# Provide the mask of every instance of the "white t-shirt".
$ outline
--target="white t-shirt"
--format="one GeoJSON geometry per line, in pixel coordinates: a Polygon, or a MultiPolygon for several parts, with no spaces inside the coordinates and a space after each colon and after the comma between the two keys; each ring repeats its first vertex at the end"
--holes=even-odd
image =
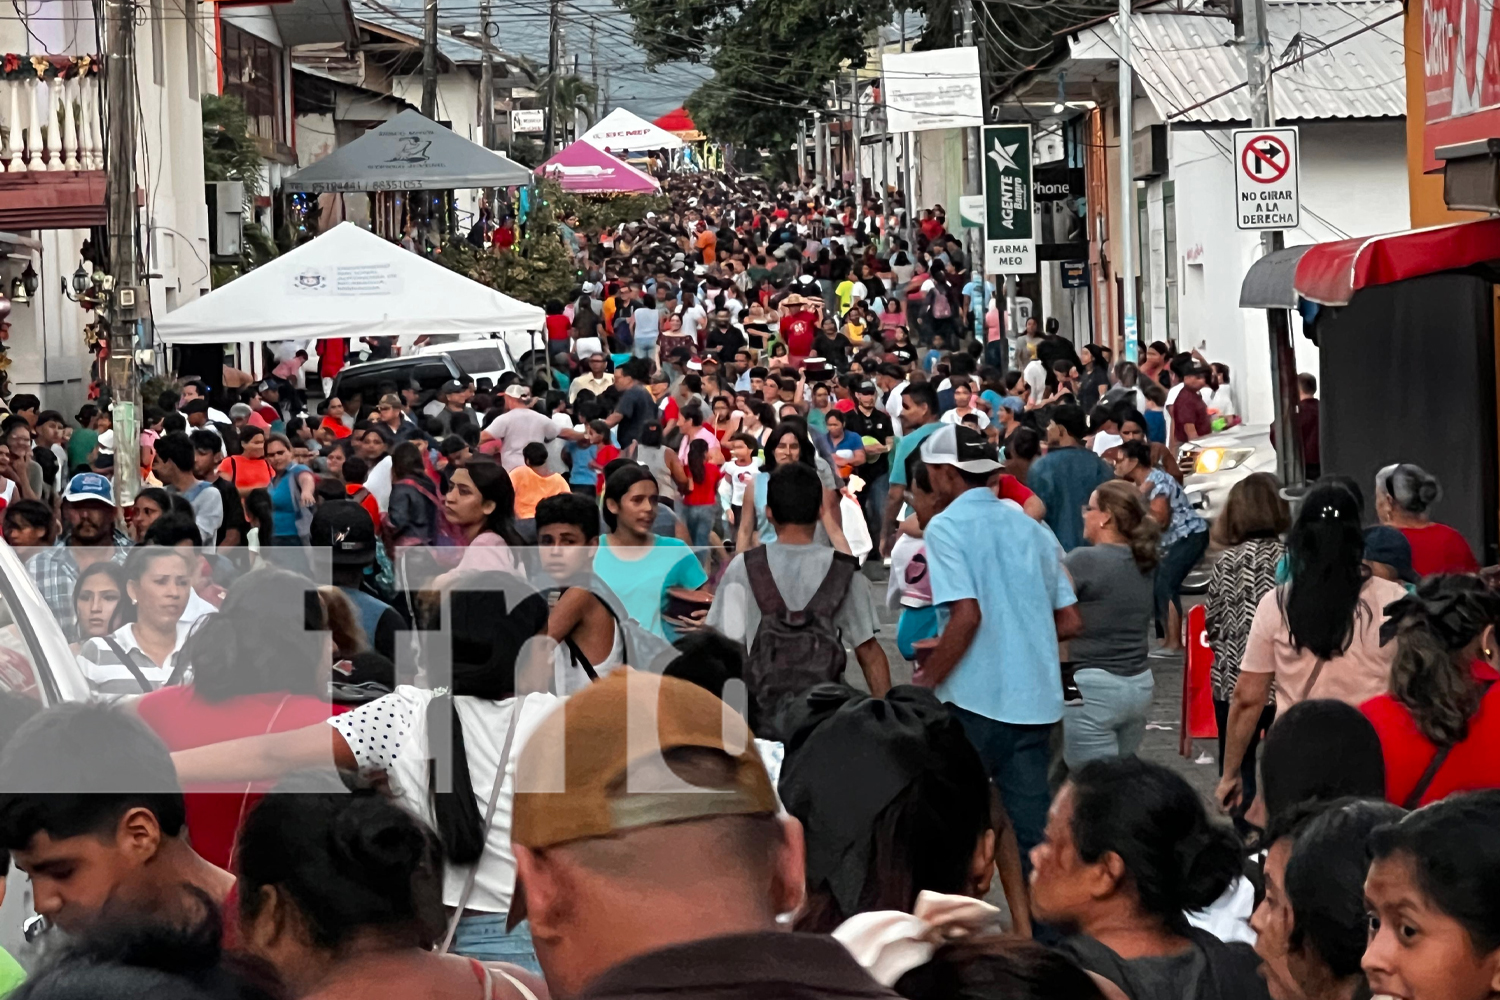
{"type": "Polygon", "coordinates": [[[707,314],[703,307],[696,304],[690,308],[684,309],[681,314],[683,335],[697,338],[699,328],[707,319],[707,314]]]}
{"type": "MultiPolygon", "coordinates": [[[[944,423],[957,425],[962,422],[963,416],[958,413],[957,408],[944,412],[939,419],[944,423]]],[[[972,409],[972,414],[977,417],[979,424],[979,429],[983,430],[988,427],[990,422],[988,416],[978,409],[972,409]]]]}
{"type": "Polygon", "coordinates": [[[752,457],[749,466],[742,466],[732,460],[721,465],[722,481],[729,493],[729,501],[732,506],[742,505],[746,484],[761,470],[762,464],[758,457],[752,457]]]}
{"type": "MultiPolygon", "coordinates": [[[[435,692],[402,684],[394,692],[328,721],[345,739],[361,770],[386,772],[393,797],[405,808],[431,826],[435,824],[428,792],[427,708],[435,692]]],[[[510,843],[516,760],[524,744],[544,717],[564,700],[553,695],[535,694],[525,697],[497,803],[466,908],[485,913],[508,913],[515,882],[515,862],[510,843]]],[[[516,699],[495,701],[459,695],[453,700],[463,731],[472,787],[482,816],[486,810],[516,699]]],[[[444,873],[443,903],[457,907],[468,872],[465,866],[447,865],[444,873]]]]}

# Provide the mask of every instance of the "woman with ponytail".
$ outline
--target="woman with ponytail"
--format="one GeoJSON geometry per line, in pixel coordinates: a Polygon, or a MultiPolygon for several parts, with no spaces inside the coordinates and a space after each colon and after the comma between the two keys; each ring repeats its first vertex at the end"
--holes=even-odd
{"type": "Polygon", "coordinates": [[[534,970],[538,967],[526,923],[506,932],[516,866],[510,846],[510,803],[517,751],[558,699],[545,693],[517,697],[517,690],[541,691],[551,676],[554,643],[546,639],[547,601],[513,574],[490,572],[462,576],[454,582],[443,623],[450,642],[451,663],[427,662],[428,677],[440,676],[438,668],[452,666],[444,688],[431,689],[402,684],[394,692],[322,724],[288,732],[238,739],[173,754],[182,782],[245,782],[267,780],[333,763],[340,772],[385,773],[395,799],[412,814],[435,828],[450,866],[442,882],[442,904],[460,914],[452,950],[475,958],[509,961],[534,970]],[[521,676],[538,678],[539,683],[517,683],[521,676]]]}
{"type": "Polygon", "coordinates": [[[1083,511],[1084,537],[1091,544],[1074,549],[1063,560],[1072,579],[1084,630],[1069,642],[1067,656],[1074,668],[1073,677],[1083,701],[1064,707],[1064,760],[1074,770],[1091,759],[1133,755],[1142,741],[1155,682],[1147,663],[1154,610],[1154,575],[1158,560],[1159,528],[1139,490],[1126,481],[1112,480],[1098,486],[1083,511]]]}
{"type": "Polygon", "coordinates": [[[1227,810],[1248,805],[1240,769],[1274,683],[1277,718],[1297,703],[1313,698],[1339,700],[1356,707],[1388,689],[1395,647],[1380,642],[1386,606],[1407,595],[1402,585],[1373,576],[1363,562],[1364,542],[1358,501],[1344,485],[1319,483],[1306,494],[1287,538],[1289,582],[1266,593],[1256,607],[1229,709],[1221,776],[1216,795],[1227,810]]]}
{"type": "Polygon", "coordinates": [[[273,966],[291,998],[359,997],[410,1000],[513,1000],[546,995],[542,983],[514,965],[489,965],[441,952],[447,921],[443,906],[445,870],[442,843],[426,825],[384,796],[371,791],[348,792],[337,780],[298,776],[268,795],[248,818],[237,865],[241,949],[273,966]]]}
{"type": "Polygon", "coordinates": [[[1500,620],[1500,597],[1475,577],[1441,574],[1422,581],[1415,593],[1392,604],[1382,635],[1396,645],[1389,691],[1366,702],[1360,708],[1379,734],[1385,763],[1387,799],[1410,810],[1458,792],[1500,787],[1500,674],[1496,670],[1496,625],[1500,620]]]}

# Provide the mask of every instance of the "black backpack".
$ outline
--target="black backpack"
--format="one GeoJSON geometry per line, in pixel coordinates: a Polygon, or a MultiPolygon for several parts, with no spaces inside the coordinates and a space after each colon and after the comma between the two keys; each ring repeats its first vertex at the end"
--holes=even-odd
{"type": "Polygon", "coordinates": [[[765,545],[750,549],[744,557],[749,583],[762,617],[751,644],[743,675],[751,701],[752,725],[764,729],[779,703],[788,696],[797,695],[821,683],[842,681],[848,659],[833,619],[847,593],[858,563],[852,556],[835,552],[831,566],[811,600],[800,611],[789,610],[772,575],[765,545]]]}

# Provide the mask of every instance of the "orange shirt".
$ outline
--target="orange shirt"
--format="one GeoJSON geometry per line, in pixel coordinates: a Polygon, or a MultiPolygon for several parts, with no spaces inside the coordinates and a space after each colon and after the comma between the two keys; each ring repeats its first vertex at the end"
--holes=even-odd
{"type": "Polygon", "coordinates": [[[704,264],[713,264],[716,260],[716,234],[711,230],[704,230],[696,239],[696,246],[702,253],[704,264]]]}
{"type": "Polygon", "coordinates": [[[219,467],[219,474],[230,481],[241,492],[270,486],[273,474],[270,463],[264,459],[253,459],[242,456],[232,456],[225,459],[219,467]]]}
{"type": "Polygon", "coordinates": [[[537,506],[540,501],[550,496],[568,493],[571,489],[561,474],[541,475],[529,466],[523,465],[511,470],[510,476],[515,494],[515,514],[517,518],[525,519],[534,518],[537,506]]]}

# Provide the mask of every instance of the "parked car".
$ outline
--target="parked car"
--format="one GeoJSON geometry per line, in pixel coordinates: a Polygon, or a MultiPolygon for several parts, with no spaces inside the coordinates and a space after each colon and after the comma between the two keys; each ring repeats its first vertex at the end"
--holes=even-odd
{"type": "MultiPolygon", "coordinates": [[[[1184,490],[1199,513],[1212,524],[1222,510],[1230,490],[1238,482],[1256,472],[1276,473],[1276,455],[1270,441],[1270,425],[1250,425],[1242,424],[1182,445],[1177,453],[1184,476],[1184,490]]],[[[1185,578],[1182,588],[1184,594],[1205,593],[1217,552],[1213,547],[1185,578]]]]}
{"type": "Polygon", "coordinates": [[[493,386],[498,383],[501,376],[517,369],[506,343],[498,339],[486,340],[469,340],[431,343],[408,352],[404,357],[446,355],[453,360],[464,373],[476,380],[488,378],[493,386]]]}
{"type": "Polygon", "coordinates": [[[1182,445],[1177,453],[1184,475],[1184,489],[1197,510],[1210,522],[1217,516],[1234,484],[1256,472],[1277,473],[1276,453],[1270,442],[1270,426],[1265,424],[1242,424],[1182,445]]]}

